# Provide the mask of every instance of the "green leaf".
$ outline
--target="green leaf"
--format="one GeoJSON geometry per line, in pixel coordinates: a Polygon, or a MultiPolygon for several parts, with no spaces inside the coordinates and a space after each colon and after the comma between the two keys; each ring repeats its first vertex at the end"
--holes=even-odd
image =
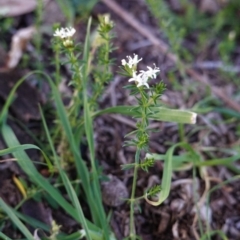
{"type": "MultiPolygon", "coordinates": [[[[190,111],[184,110],[179,110],[169,109],[161,107],[150,107],[150,111],[154,112],[150,114],[150,119],[152,119],[160,121],[174,122],[179,123],[194,124],[196,119],[196,113],[190,111]]],[[[104,114],[109,113],[116,113],[137,118],[141,117],[138,111],[135,111],[135,107],[138,110],[140,106],[115,106],[117,107],[112,107],[101,110],[94,113],[93,114],[94,117],[104,114]]]]}
{"type": "Polygon", "coordinates": [[[183,110],[179,110],[169,109],[161,107],[153,107],[150,109],[154,111],[154,113],[149,117],[152,119],[161,121],[174,122],[178,123],[195,124],[196,122],[196,113],[190,112],[192,111],[183,110]]]}
{"type": "MultiPolygon", "coordinates": [[[[22,149],[21,151],[17,151],[12,153],[14,157],[18,160],[19,165],[28,176],[30,180],[45,190],[63,209],[78,222],[82,224],[82,220],[81,220],[76,212],[76,209],[63,198],[62,194],[43,177],[37,170],[28,156],[22,149]]],[[[15,146],[20,144],[14,133],[11,128],[7,125],[4,124],[2,127],[2,133],[4,140],[9,147],[15,146]]],[[[98,228],[93,224],[89,221],[87,221],[88,227],[92,230],[96,230],[100,232],[100,229],[98,228]]]]}
{"type": "Polygon", "coordinates": [[[3,210],[4,211],[5,211],[8,216],[14,223],[23,234],[28,240],[34,240],[34,237],[29,231],[26,227],[19,219],[14,213],[10,207],[1,199],[3,198],[0,198],[0,206],[3,210]]]}
{"type": "MultiPolygon", "coordinates": [[[[150,204],[156,206],[160,205],[161,204],[166,200],[169,195],[171,187],[171,180],[173,169],[172,164],[173,166],[173,156],[174,150],[178,147],[182,147],[184,148],[192,154],[194,163],[200,160],[199,159],[198,155],[195,152],[193,148],[189,144],[182,142],[177,144],[176,144],[169,148],[166,154],[166,161],[164,162],[164,166],[162,179],[161,183],[162,189],[161,194],[160,192],[158,201],[152,201],[147,198],[147,194],[145,197],[145,200],[150,204]]],[[[152,157],[152,156],[153,155],[149,156],[152,157]]]]}
{"type": "Polygon", "coordinates": [[[91,114],[88,100],[87,89],[88,77],[89,67],[88,62],[89,64],[90,41],[90,35],[91,17],[88,22],[87,31],[84,48],[83,56],[85,64],[83,65],[82,69],[83,87],[84,119],[85,130],[87,138],[90,155],[91,164],[93,176],[92,186],[92,204],[90,204],[93,213],[93,208],[95,213],[93,214],[94,222],[103,229],[103,234],[106,240],[109,239],[109,233],[110,233],[105,212],[103,208],[102,199],[99,181],[97,170],[95,162],[95,154],[93,126],[92,114],[91,114]]]}
{"type": "Polygon", "coordinates": [[[0,233],[0,237],[2,237],[2,239],[7,240],[13,240],[11,239],[3,233],[1,231],[0,233]]]}

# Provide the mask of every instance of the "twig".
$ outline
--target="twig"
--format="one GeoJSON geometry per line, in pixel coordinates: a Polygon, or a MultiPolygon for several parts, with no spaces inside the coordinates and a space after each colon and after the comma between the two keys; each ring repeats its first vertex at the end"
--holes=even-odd
{"type": "Polygon", "coordinates": [[[116,120],[129,126],[133,128],[136,128],[136,123],[133,121],[129,119],[127,119],[127,118],[117,114],[110,114],[109,116],[115,120],[116,120]]]}
{"type": "MultiPolygon", "coordinates": [[[[136,20],[136,18],[125,10],[115,2],[111,0],[102,0],[102,2],[106,4],[109,8],[117,14],[132,27],[145,37],[154,45],[164,54],[171,60],[175,63],[177,63],[178,59],[178,57],[174,54],[170,52],[169,53],[169,48],[167,44],[162,41],[154,35],[153,35],[151,31],[149,30],[136,20]]],[[[240,112],[240,105],[236,102],[231,99],[219,88],[212,86],[207,80],[205,76],[203,76],[194,70],[190,68],[187,68],[186,71],[191,77],[205,85],[209,86],[212,90],[212,92],[220,98],[231,108],[239,112],[240,112]]]]}
{"type": "Polygon", "coordinates": [[[201,62],[196,62],[193,66],[194,68],[201,69],[211,69],[209,70],[216,69],[221,69],[222,71],[234,73],[238,73],[240,72],[240,68],[239,66],[235,66],[227,65],[225,66],[223,62],[219,61],[205,61],[201,62]]]}

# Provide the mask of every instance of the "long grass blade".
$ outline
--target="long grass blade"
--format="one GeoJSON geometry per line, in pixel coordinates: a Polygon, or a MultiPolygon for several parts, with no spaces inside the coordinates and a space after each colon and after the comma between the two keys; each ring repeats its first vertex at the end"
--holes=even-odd
{"type": "MultiPolygon", "coordinates": [[[[77,222],[82,223],[77,214],[75,208],[65,200],[60,192],[55,188],[38,172],[30,159],[27,154],[23,151],[18,151],[13,153],[12,153],[15,158],[18,159],[18,163],[19,165],[28,176],[31,181],[38,185],[46,191],[64,210],[77,221],[77,222]]],[[[13,146],[20,145],[14,133],[11,128],[7,125],[3,125],[2,128],[2,134],[4,139],[6,143],[9,147],[13,146]]],[[[98,228],[89,221],[87,221],[88,227],[94,231],[101,232],[98,228]]]]}
{"type": "Polygon", "coordinates": [[[87,91],[88,73],[89,54],[90,50],[89,39],[90,33],[91,19],[89,19],[88,23],[87,32],[85,40],[83,59],[85,64],[84,64],[82,69],[83,73],[83,94],[84,110],[84,114],[85,130],[87,138],[90,155],[91,164],[93,175],[92,173],[93,181],[93,196],[95,200],[95,202],[93,203],[96,210],[96,214],[97,218],[95,216],[95,218],[99,224],[103,229],[104,233],[104,237],[109,240],[109,234],[108,225],[106,219],[107,219],[103,207],[101,193],[98,176],[95,161],[95,153],[94,142],[93,135],[94,137],[93,128],[93,124],[89,106],[88,99],[87,91]]]}
{"type": "Polygon", "coordinates": [[[10,207],[1,199],[3,198],[0,198],[0,205],[3,210],[4,211],[5,211],[8,216],[14,223],[26,238],[30,240],[34,240],[34,238],[32,234],[30,232],[26,227],[19,219],[14,213],[10,207]]]}
{"type": "Polygon", "coordinates": [[[1,231],[0,234],[1,239],[6,240],[13,240],[11,239],[3,233],[1,231]]]}
{"type": "Polygon", "coordinates": [[[8,148],[1,150],[0,151],[0,156],[1,156],[12,153],[18,151],[30,149],[35,149],[40,150],[40,148],[32,144],[25,144],[21,145],[8,148]]]}
{"type": "Polygon", "coordinates": [[[82,223],[86,233],[86,236],[88,240],[91,240],[89,233],[88,227],[86,222],[85,217],[83,213],[82,208],[77,197],[75,192],[67,176],[63,170],[62,170],[60,162],[54,147],[53,144],[44,116],[42,111],[40,107],[40,111],[44,127],[47,137],[49,143],[57,166],[64,184],[66,190],[73,204],[77,210],[76,212],[78,215],[79,219],[81,219],[81,223],[82,223]]]}
{"type": "Polygon", "coordinates": [[[76,194],[66,174],[64,173],[63,172],[62,176],[66,185],[66,186],[69,190],[68,191],[69,196],[72,200],[73,204],[75,207],[77,211],[75,212],[78,214],[78,218],[81,219],[82,224],[85,231],[87,240],[91,240],[90,234],[89,231],[87,224],[85,220],[85,215],[84,217],[83,211],[76,194]]]}
{"type": "Polygon", "coordinates": [[[40,151],[43,155],[45,160],[46,160],[47,164],[50,169],[50,172],[52,168],[53,169],[52,163],[51,162],[44,152],[37,146],[32,144],[22,144],[24,145],[15,146],[1,150],[0,151],[0,156],[1,156],[15,152],[20,151],[31,149],[36,149],[40,151]]]}
{"type": "Polygon", "coordinates": [[[178,143],[169,148],[166,154],[166,161],[164,162],[164,166],[162,179],[161,183],[162,189],[161,193],[160,193],[158,201],[152,201],[147,198],[147,194],[145,197],[145,200],[152,205],[157,206],[164,202],[167,198],[169,196],[171,185],[171,180],[173,169],[172,164],[173,166],[173,156],[174,150],[178,147],[182,147],[186,149],[186,150],[190,152],[193,158],[194,163],[198,161],[199,161],[199,156],[197,155],[189,144],[182,142],[180,143],[178,143]]]}
{"type": "Polygon", "coordinates": [[[0,113],[0,125],[6,118],[6,117],[8,110],[14,99],[14,97],[15,93],[18,88],[27,78],[33,74],[34,74],[34,72],[30,72],[30,73],[18,80],[16,84],[14,85],[9,94],[7,100],[6,100],[2,109],[0,113]]]}
{"type": "Polygon", "coordinates": [[[41,229],[50,233],[51,229],[52,228],[44,223],[40,222],[40,221],[26,215],[23,215],[23,214],[19,212],[14,209],[12,209],[12,210],[17,217],[24,222],[25,222],[29,225],[36,229],[41,229]]]}
{"type": "MultiPolygon", "coordinates": [[[[236,154],[238,155],[231,156],[231,157],[215,159],[211,159],[203,161],[195,161],[195,166],[199,167],[202,166],[217,166],[222,165],[227,166],[231,163],[240,159],[240,154],[236,154]]],[[[184,154],[180,156],[172,156],[172,158],[174,166],[179,167],[181,166],[181,164],[192,162],[193,162],[193,159],[191,155],[189,154],[184,154]]],[[[167,154],[149,154],[149,157],[151,157],[155,159],[156,160],[161,160],[166,161],[167,159],[167,154]]]]}

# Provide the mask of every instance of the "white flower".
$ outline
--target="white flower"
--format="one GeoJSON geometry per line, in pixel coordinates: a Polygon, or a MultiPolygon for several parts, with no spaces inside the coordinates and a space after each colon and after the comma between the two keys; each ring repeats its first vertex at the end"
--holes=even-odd
{"type": "Polygon", "coordinates": [[[70,27],[71,28],[65,28],[57,29],[53,35],[54,36],[59,37],[63,39],[70,38],[75,34],[76,30],[74,28],[70,27]]]}
{"type": "Polygon", "coordinates": [[[147,82],[148,78],[147,76],[142,76],[142,74],[138,74],[137,76],[137,74],[134,70],[133,73],[133,77],[129,79],[129,82],[134,81],[135,81],[136,84],[137,82],[137,87],[143,86],[145,85],[148,89],[149,87],[149,86],[147,82]]]}
{"type": "Polygon", "coordinates": [[[123,66],[125,66],[127,63],[125,59],[122,59],[121,61],[123,66]]]}
{"type": "Polygon", "coordinates": [[[133,68],[132,67],[137,65],[138,62],[142,60],[142,58],[140,59],[138,59],[138,55],[134,54],[134,57],[133,58],[129,56],[125,57],[128,59],[128,63],[125,59],[122,60],[122,64],[123,66],[128,65],[129,68],[133,68]]]}
{"type": "Polygon", "coordinates": [[[156,65],[154,69],[150,68],[152,67],[147,66],[147,68],[150,70],[146,71],[140,70],[142,71],[140,71],[143,76],[145,75],[146,76],[149,78],[155,79],[156,77],[156,73],[160,71],[158,67],[157,69],[156,65]]]}
{"type": "MultiPolygon", "coordinates": [[[[148,89],[149,87],[149,86],[147,82],[150,78],[152,79],[154,78],[155,80],[156,76],[156,73],[160,71],[159,68],[158,69],[155,65],[154,69],[150,67],[146,67],[149,69],[147,71],[141,70],[139,74],[138,75],[136,71],[133,71],[133,77],[129,79],[129,82],[134,81],[137,85],[137,87],[143,86],[145,85],[148,89]]],[[[128,64],[125,60],[122,60],[122,63],[123,65],[128,64]]]]}

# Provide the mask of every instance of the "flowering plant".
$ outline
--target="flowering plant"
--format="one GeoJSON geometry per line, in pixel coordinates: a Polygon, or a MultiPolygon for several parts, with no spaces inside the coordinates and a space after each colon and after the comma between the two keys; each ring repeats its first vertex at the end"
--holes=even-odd
{"type": "Polygon", "coordinates": [[[63,45],[68,48],[73,46],[73,42],[72,38],[76,31],[74,28],[70,27],[71,28],[65,28],[57,29],[53,35],[53,36],[58,37],[63,40],[62,41],[63,45]]]}
{"type": "MultiPolygon", "coordinates": [[[[83,228],[67,238],[80,239],[84,237],[88,240],[116,240],[115,236],[111,232],[108,219],[102,201],[102,194],[100,185],[101,173],[96,162],[95,153],[93,119],[100,114],[113,113],[125,114],[136,119],[136,129],[126,136],[125,146],[135,147],[136,151],[133,163],[122,166],[123,170],[133,168],[133,180],[131,194],[129,201],[130,207],[130,232],[129,236],[132,240],[137,239],[134,221],[134,212],[135,206],[142,199],[146,199],[151,205],[158,205],[169,196],[171,181],[171,160],[165,162],[163,175],[167,175],[161,186],[156,185],[147,190],[143,196],[135,197],[138,170],[148,171],[155,163],[155,158],[148,148],[151,131],[149,124],[151,119],[159,121],[172,121],[184,123],[194,123],[197,116],[190,112],[161,108],[159,99],[165,88],[165,84],[161,81],[151,84],[151,80],[156,79],[160,71],[154,64],[152,68],[147,65],[147,70],[138,70],[138,64],[142,59],[135,54],[122,60],[122,74],[129,77],[128,81],[132,84],[125,86],[137,100],[137,106],[116,106],[97,111],[97,101],[103,92],[106,85],[112,78],[111,68],[112,60],[108,55],[113,49],[111,42],[112,36],[110,32],[114,25],[107,16],[101,16],[95,39],[90,42],[90,19],[87,29],[86,39],[83,48],[78,48],[74,41],[73,37],[76,31],[74,28],[60,28],[55,31],[53,45],[55,52],[55,64],[56,68],[55,81],[44,72],[37,71],[33,73],[40,73],[47,79],[52,90],[52,95],[55,102],[56,119],[53,131],[49,131],[42,110],[41,114],[46,135],[51,151],[49,159],[44,153],[49,172],[58,174],[60,183],[64,188],[68,196],[67,201],[60,191],[38,172],[33,163],[24,150],[29,148],[40,149],[39,147],[31,145],[21,146],[10,127],[6,125],[6,114],[18,86],[32,73],[21,79],[12,90],[9,99],[3,108],[0,118],[2,125],[3,135],[8,146],[13,149],[12,153],[21,167],[41,191],[45,193],[83,228]],[[63,103],[59,89],[61,83],[60,64],[60,54],[65,54],[64,60],[68,59],[64,63],[70,71],[72,77],[69,81],[73,90],[67,105],[63,103]],[[84,161],[80,147],[83,140],[88,147],[89,162],[84,161]],[[84,197],[84,201],[88,207],[89,220],[85,217],[79,197],[84,197]],[[70,161],[76,169],[74,178],[66,171],[70,161]],[[156,202],[150,201],[151,196],[159,197],[160,191],[163,197],[156,202]],[[82,191],[80,196],[79,185],[82,191]]],[[[56,238],[60,235],[59,226],[53,222],[51,237],[56,238]]],[[[37,239],[38,235],[34,237],[24,229],[27,239],[37,239]]],[[[10,211],[0,197],[0,205],[9,213],[10,211]]],[[[11,217],[19,224],[17,217],[11,217]]],[[[24,189],[19,180],[18,185],[24,189]]],[[[3,154],[10,151],[2,150],[3,154]]],[[[29,193],[25,193],[27,199],[29,193]]]]}
{"type": "MultiPolygon", "coordinates": [[[[143,59],[138,57],[135,53],[133,57],[129,56],[121,61],[122,62],[121,73],[125,76],[130,77],[129,82],[134,82],[134,85],[128,85],[126,88],[130,89],[131,93],[136,99],[139,105],[134,107],[129,111],[136,112],[135,118],[137,119],[136,128],[137,129],[127,134],[127,137],[132,136],[132,139],[125,141],[125,146],[134,146],[136,149],[134,163],[122,165],[122,169],[134,168],[133,173],[133,178],[131,198],[129,199],[130,207],[130,232],[129,239],[137,239],[135,230],[134,217],[134,207],[140,199],[145,198],[147,202],[153,205],[159,205],[169,193],[170,187],[156,185],[146,191],[145,195],[136,198],[135,195],[137,176],[139,168],[146,171],[154,165],[155,161],[150,152],[148,147],[150,134],[155,129],[149,129],[149,123],[150,119],[155,119],[155,113],[159,116],[164,115],[164,110],[169,116],[172,110],[166,109],[165,110],[160,107],[159,100],[166,87],[162,81],[157,82],[155,85],[150,85],[149,80],[156,79],[160,69],[154,64],[154,68],[147,66],[147,70],[137,70],[137,65],[143,59]],[[163,197],[156,202],[147,199],[155,196],[159,197],[160,193],[163,189],[164,192],[163,197]],[[146,157],[141,160],[141,157],[144,152],[146,157]]],[[[187,114],[191,123],[195,123],[196,119],[196,113],[182,113],[178,110],[174,110],[176,114],[175,119],[171,119],[176,121],[177,118],[187,114]]],[[[170,186],[171,176],[168,176],[167,181],[168,185],[170,186]]]]}

